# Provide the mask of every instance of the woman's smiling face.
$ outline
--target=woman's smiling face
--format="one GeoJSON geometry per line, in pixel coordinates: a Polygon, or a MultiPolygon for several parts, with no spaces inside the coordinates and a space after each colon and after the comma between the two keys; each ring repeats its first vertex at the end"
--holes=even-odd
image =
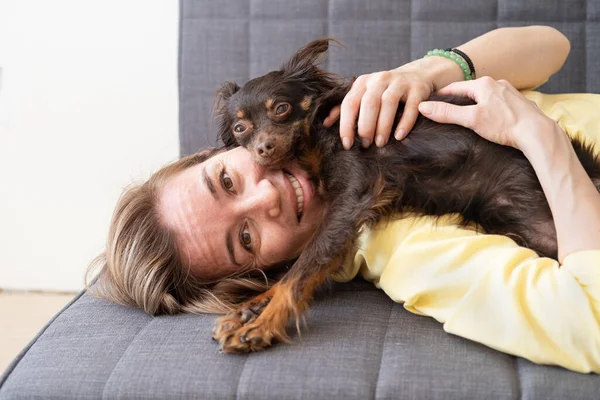
{"type": "Polygon", "coordinates": [[[163,220],[169,228],[175,232],[183,260],[189,265],[193,275],[204,280],[215,280],[247,269],[267,267],[297,257],[310,240],[324,212],[324,207],[303,171],[291,164],[282,170],[266,169],[254,163],[248,150],[240,147],[218,154],[199,164],[192,166],[171,179],[163,188],[159,207],[163,220]]]}

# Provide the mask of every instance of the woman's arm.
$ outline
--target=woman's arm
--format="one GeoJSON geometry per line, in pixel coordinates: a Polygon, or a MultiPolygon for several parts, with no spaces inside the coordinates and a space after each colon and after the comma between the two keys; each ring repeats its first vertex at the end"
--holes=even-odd
{"type": "Polygon", "coordinates": [[[556,228],[558,244],[558,258],[561,263],[567,255],[584,250],[600,249],[600,195],[576,156],[568,136],[553,120],[548,126],[544,126],[523,138],[520,148],[531,163],[541,184],[551,209],[556,228]]]}
{"type": "MultiPolygon", "coordinates": [[[[405,110],[395,132],[395,138],[402,139],[412,128],[418,115],[417,106],[434,92],[450,83],[463,80],[463,72],[455,62],[442,57],[428,57],[419,59],[394,69],[361,76],[356,80],[341,106],[333,109],[325,124],[330,126],[340,117],[340,135],[345,147],[349,148],[354,140],[354,130],[358,120],[358,133],[366,147],[372,144],[374,136],[377,145],[381,147],[387,143],[390,135],[395,114],[400,101],[406,103],[405,110]]],[[[529,27],[501,28],[487,33],[458,47],[471,58],[478,76],[490,76],[496,79],[506,79],[514,86],[520,89],[531,88],[540,85],[561,68],[570,50],[569,41],[558,31],[553,28],[544,26],[531,26],[529,27]]]]}
{"type": "MultiPolygon", "coordinates": [[[[570,51],[570,44],[567,38],[559,31],[549,26],[529,26],[527,27],[510,27],[493,30],[462,45],[457,48],[467,54],[472,60],[478,77],[488,76],[496,80],[507,80],[511,85],[520,90],[534,88],[546,82],[554,73],[558,72],[564,63],[570,51]]],[[[434,80],[434,91],[438,90],[453,82],[463,80],[462,70],[453,61],[440,57],[428,57],[416,62],[433,60],[433,62],[448,64],[448,70],[451,66],[455,74],[442,71],[432,76],[434,80]]]]}
{"type": "Polygon", "coordinates": [[[404,215],[401,219],[390,221],[363,232],[358,250],[351,265],[346,266],[346,275],[339,275],[334,278],[345,282],[359,270],[364,278],[375,282],[392,300],[403,303],[406,310],[431,317],[444,324],[445,331],[486,345],[501,351],[523,357],[537,363],[554,364],[585,373],[592,371],[600,374],[600,280],[598,269],[600,250],[579,252],[566,257],[562,266],[556,260],[537,256],[532,250],[519,246],[510,238],[500,235],[481,234],[470,228],[457,226],[458,216],[452,215],[437,217],[404,215]]]}
{"type": "Polygon", "coordinates": [[[476,101],[477,105],[462,107],[440,102],[424,102],[419,105],[419,110],[430,119],[443,123],[454,123],[470,128],[486,139],[502,145],[511,146],[521,150],[531,163],[541,184],[552,212],[557,234],[559,261],[563,261],[566,256],[578,251],[600,249],[600,195],[578,159],[568,137],[556,122],[544,115],[538,107],[505,81],[497,82],[490,78],[483,78],[468,82],[456,82],[440,90],[440,94],[451,94],[467,96],[476,101]]]}

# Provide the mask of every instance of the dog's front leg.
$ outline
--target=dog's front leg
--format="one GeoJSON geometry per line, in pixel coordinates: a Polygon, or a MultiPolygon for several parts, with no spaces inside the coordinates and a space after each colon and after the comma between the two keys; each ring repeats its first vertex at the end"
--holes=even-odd
{"type": "Polygon", "coordinates": [[[342,265],[344,259],[353,248],[357,234],[357,223],[360,213],[360,204],[347,199],[344,203],[337,202],[334,210],[330,210],[319,232],[283,278],[269,290],[246,303],[238,310],[218,320],[213,333],[213,339],[219,341],[221,350],[230,353],[242,353],[261,350],[278,341],[289,342],[286,332],[286,325],[291,316],[295,316],[298,324],[299,319],[308,306],[315,289],[342,265]]]}
{"type": "Polygon", "coordinates": [[[266,292],[243,304],[241,308],[218,319],[213,330],[213,339],[218,341],[222,351],[229,353],[242,353],[260,350],[269,346],[276,341],[288,342],[288,338],[285,330],[285,326],[290,316],[289,307],[285,302],[289,297],[290,287],[279,282],[266,292]]]}

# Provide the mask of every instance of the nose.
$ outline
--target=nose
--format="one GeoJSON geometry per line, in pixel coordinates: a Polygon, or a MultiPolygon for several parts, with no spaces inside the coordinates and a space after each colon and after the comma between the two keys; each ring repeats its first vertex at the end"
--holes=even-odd
{"type": "Polygon", "coordinates": [[[274,218],[279,216],[281,212],[281,201],[279,192],[273,184],[268,179],[264,178],[249,190],[247,195],[243,202],[243,208],[246,213],[258,213],[258,215],[266,213],[269,217],[274,218]]]}
{"type": "Polygon", "coordinates": [[[274,152],[275,146],[275,142],[271,139],[265,139],[258,144],[256,149],[258,153],[259,156],[263,158],[271,158],[274,152]]]}

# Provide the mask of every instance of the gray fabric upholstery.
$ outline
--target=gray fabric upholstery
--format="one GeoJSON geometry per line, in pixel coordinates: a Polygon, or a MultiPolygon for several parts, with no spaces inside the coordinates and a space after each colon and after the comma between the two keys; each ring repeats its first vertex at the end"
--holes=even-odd
{"type": "Polygon", "coordinates": [[[180,146],[182,154],[190,154],[201,148],[216,144],[215,128],[212,122],[211,112],[215,91],[225,80],[234,80],[239,84],[277,68],[297,49],[315,38],[329,36],[340,40],[347,48],[333,48],[323,66],[329,70],[348,76],[390,69],[422,56],[430,49],[455,46],[497,27],[542,24],[556,27],[571,40],[572,51],[563,69],[538,90],[549,93],[580,92],[600,93],[600,0],[457,0],[453,1],[433,0],[290,0],[284,1],[262,0],[221,0],[217,2],[184,0],[182,6],[180,57],[180,146]]]}
{"type": "MultiPolygon", "coordinates": [[[[187,315],[151,317],[138,310],[114,305],[84,293],[53,319],[0,377],[0,399],[49,397],[54,398],[116,398],[365,399],[369,398],[440,399],[484,398],[489,399],[596,399],[600,390],[600,376],[573,373],[560,368],[539,366],[445,333],[437,321],[408,313],[367,282],[358,281],[336,286],[331,293],[318,299],[308,317],[308,325],[293,345],[278,345],[262,353],[241,356],[220,354],[209,336],[215,317],[187,315]]],[[[346,49],[333,49],[325,66],[346,76],[392,68],[422,55],[427,49],[456,45],[498,26],[540,23],[556,26],[570,38],[573,49],[564,69],[540,89],[549,92],[600,92],[600,0],[510,0],[494,1],[466,0],[449,2],[440,0],[390,1],[324,0],[244,0],[194,1],[181,1],[180,85],[181,151],[184,155],[215,143],[210,114],[215,89],[225,80],[244,81],[279,66],[293,51],[314,38],[331,35],[345,43],[346,49]]]]}
{"type": "Polygon", "coordinates": [[[457,399],[470,398],[503,399],[529,398],[534,399],[596,399],[600,386],[600,376],[578,374],[554,367],[539,366],[498,352],[444,332],[435,320],[410,314],[367,282],[356,281],[349,284],[335,286],[332,292],[319,299],[310,313],[300,338],[293,334],[294,344],[276,346],[264,352],[248,355],[228,355],[219,353],[210,335],[215,316],[184,315],[151,317],[138,310],[115,305],[85,293],[57,316],[42,333],[16,360],[0,379],[0,399],[44,397],[65,398],[124,398],[164,399],[168,398],[245,399],[385,399],[392,398],[415,399],[457,399]]]}

